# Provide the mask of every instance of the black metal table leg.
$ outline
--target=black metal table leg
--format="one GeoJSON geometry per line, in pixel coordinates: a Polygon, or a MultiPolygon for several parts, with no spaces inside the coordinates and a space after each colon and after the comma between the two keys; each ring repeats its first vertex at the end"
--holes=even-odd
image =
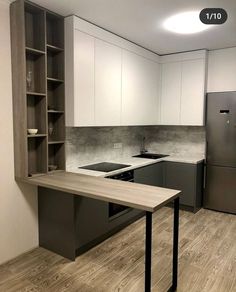
{"type": "Polygon", "coordinates": [[[150,212],[146,212],[146,235],[145,254],[145,292],[150,292],[151,290],[151,265],[152,247],[152,213],[150,212]]]}
{"type": "Polygon", "coordinates": [[[174,200],[174,219],[173,238],[173,262],[172,281],[172,291],[174,291],[177,289],[178,277],[178,246],[179,228],[179,197],[174,200]]]}

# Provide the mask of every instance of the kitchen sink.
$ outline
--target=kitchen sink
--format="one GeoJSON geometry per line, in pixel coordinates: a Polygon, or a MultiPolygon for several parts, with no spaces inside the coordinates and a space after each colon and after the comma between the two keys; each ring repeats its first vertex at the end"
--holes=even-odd
{"type": "Polygon", "coordinates": [[[148,153],[144,153],[142,154],[141,154],[133,156],[134,157],[141,158],[154,159],[158,159],[169,156],[169,155],[160,154],[148,153]]]}

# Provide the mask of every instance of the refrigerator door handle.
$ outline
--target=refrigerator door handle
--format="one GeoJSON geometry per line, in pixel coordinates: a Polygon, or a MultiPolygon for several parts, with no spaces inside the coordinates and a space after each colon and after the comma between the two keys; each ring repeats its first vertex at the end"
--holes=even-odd
{"type": "Polygon", "coordinates": [[[206,156],[205,161],[207,165],[208,155],[208,141],[206,141],[206,145],[205,154],[206,152],[205,158],[206,156]]]}
{"type": "Polygon", "coordinates": [[[206,172],[207,165],[205,162],[203,172],[203,187],[204,191],[206,187],[206,174],[207,170],[206,172]]]}

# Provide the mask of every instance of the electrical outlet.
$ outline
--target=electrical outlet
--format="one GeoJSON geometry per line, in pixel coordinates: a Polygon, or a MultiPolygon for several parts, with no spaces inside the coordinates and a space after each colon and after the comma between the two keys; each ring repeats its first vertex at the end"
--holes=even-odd
{"type": "Polygon", "coordinates": [[[113,148],[116,149],[122,149],[122,145],[123,147],[122,143],[114,143],[113,148]]]}

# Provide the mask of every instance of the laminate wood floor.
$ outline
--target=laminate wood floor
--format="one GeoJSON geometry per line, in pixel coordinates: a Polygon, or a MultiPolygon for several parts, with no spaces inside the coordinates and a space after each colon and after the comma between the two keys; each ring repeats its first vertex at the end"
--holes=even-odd
{"type": "MultiPolygon", "coordinates": [[[[53,253],[42,248],[38,248],[0,266],[0,292],[23,291],[42,291],[57,292],[61,291],[98,292],[144,292],[144,238],[145,222],[142,218],[86,253],[78,257],[75,262],[71,262],[53,253]]],[[[236,216],[202,209],[196,215],[185,211],[180,211],[179,274],[179,280],[178,291],[195,292],[236,292],[236,216]]],[[[154,214],[153,221],[153,267],[152,284],[153,292],[166,291],[171,282],[172,260],[172,231],[173,211],[169,208],[163,208],[154,214]]]]}

